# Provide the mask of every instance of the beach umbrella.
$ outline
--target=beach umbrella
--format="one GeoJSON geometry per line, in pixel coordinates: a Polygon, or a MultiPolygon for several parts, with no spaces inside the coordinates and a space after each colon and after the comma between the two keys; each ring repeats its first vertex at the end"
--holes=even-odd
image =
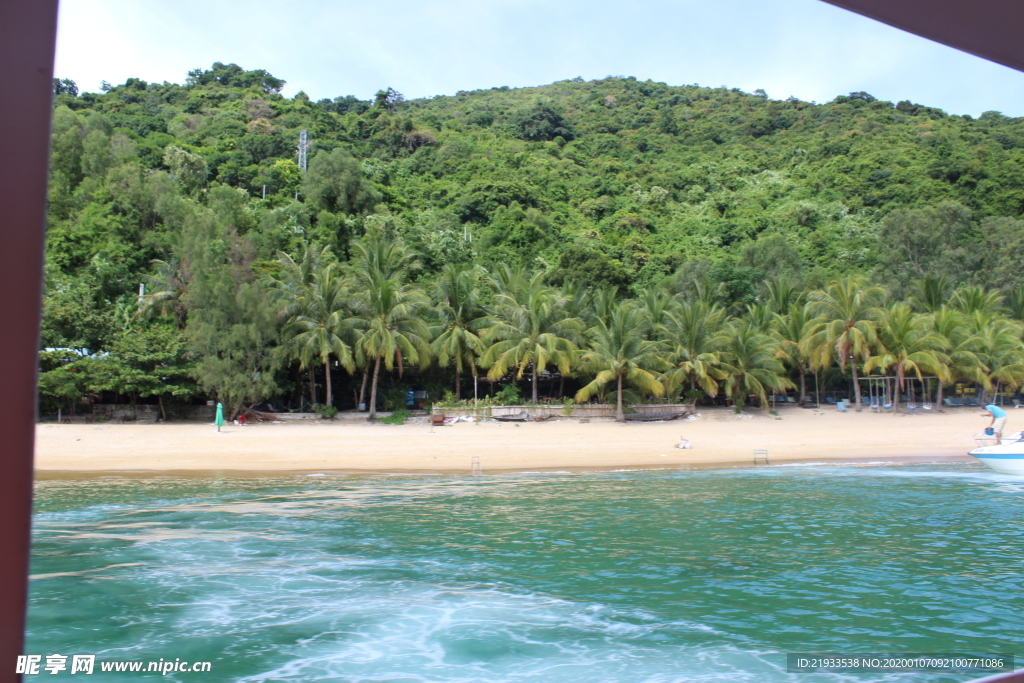
{"type": "Polygon", "coordinates": [[[223,403],[218,403],[216,411],[215,424],[219,433],[220,427],[224,425],[223,407],[223,403]]]}

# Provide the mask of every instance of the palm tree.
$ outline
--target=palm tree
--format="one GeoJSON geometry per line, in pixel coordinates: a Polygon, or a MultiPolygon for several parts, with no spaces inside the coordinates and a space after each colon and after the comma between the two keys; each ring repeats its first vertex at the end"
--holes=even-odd
{"type": "Polygon", "coordinates": [[[589,324],[593,324],[600,320],[609,320],[613,312],[620,307],[619,291],[617,286],[610,285],[606,285],[595,290],[590,301],[590,306],[585,315],[585,319],[589,324]]]}
{"type": "Polygon", "coordinates": [[[997,331],[995,339],[1006,339],[1005,343],[995,344],[987,356],[990,367],[991,378],[998,393],[1000,384],[1006,384],[1015,389],[1024,384],[1024,350],[1021,346],[1018,327],[1018,336],[1014,338],[1008,334],[1004,336],[997,331]]]}
{"type": "Polygon", "coordinates": [[[594,375],[594,379],[578,391],[575,398],[580,402],[587,401],[609,382],[616,381],[616,406],[615,419],[619,422],[625,422],[622,397],[624,381],[645,392],[660,396],[664,394],[665,388],[651,371],[665,362],[658,352],[658,344],[644,338],[648,326],[643,313],[634,306],[627,305],[614,309],[606,321],[600,317],[589,331],[590,345],[581,358],[581,366],[584,371],[594,375]]]}
{"type": "MultiPolygon", "coordinates": [[[[573,281],[567,281],[560,287],[560,296],[565,303],[564,314],[567,318],[574,318],[580,320],[581,324],[570,339],[576,345],[584,344],[586,340],[581,331],[587,326],[585,321],[591,318],[593,313],[595,294],[593,289],[583,286],[573,281]]],[[[566,377],[574,378],[578,376],[577,367],[572,367],[569,373],[559,372],[559,386],[557,396],[559,400],[564,399],[564,386],[566,377]]]]}
{"type": "Polygon", "coordinates": [[[276,289],[283,293],[289,301],[295,301],[301,297],[304,291],[312,282],[316,273],[328,265],[337,261],[330,248],[308,243],[304,245],[301,260],[297,261],[287,253],[279,250],[278,255],[281,266],[281,277],[270,278],[269,282],[276,289]]]}
{"type": "Polygon", "coordinates": [[[994,383],[1004,383],[1015,387],[1024,382],[1024,361],[1021,357],[1021,341],[1024,325],[1004,316],[1004,301],[999,292],[975,286],[964,286],[954,292],[949,304],[964,313],[968,330],[982,340],[978,348],[978,356],[987,368],[986,381],[981,382],[983,393],[992,389],[994,383]]]}
{"type": "Polygon", "coordinates": [[[722,370],[727,374],[726,389],[738,409],[744,396],[755,395],[760,399],[762,408],[768,411],[767,389],[780,390],[796,386],[785,375],[785,368],[779,359],[776,345],[770,336],[758,330],[755,326],[735,320],[724,333],[720,354],[722,370]]]}
{"type": "Polygon", "coordinates": [[[677,295],[688,301],[698,301],[711,306],[718,304],[726,297],[726,282],[714,282],[705,276],[699,275],[680,269],[668,282],[666,286],[670,294],[677,295]]]}
{"type": "Polygon", "coordinates": [[[908,300],[911,305],[919,312],[933,313],[945,305],[953,285],[945,275],[926,275],[915,283],[913,290],[908,300]]]}
{"type": "Polygon", "coordinates": [[[455,400],[461,400],[461,374],[466,367],[471,370],[474,381],[474,399],[476,394],[477,361],[484,351],[484,343],[478,334],[489,322],[482,307],[479,285],[483,270],[478,266],[470,269],[459,265],[451,264],[445,268],[434,285],[434,299],[437,303],[436,310],[439,320],[439,331],[432,344],[432,351],[442,367],[454,362],[455,370],[455,400]]]}
{"type": "MultiPolygon", "coordinates": [[[[310,368],[310,402],[316,404],[315,379],[311,359],[319,353],[313,351],[317,344],[309,335],[319,324],[322,328],[320,336],[321,350],[330,346],[328,340],[332,334],[327,332],[327,324],[337,327],[333,336],[342,337],[341,328],[336,326],[344,319],[345,297],[341,292],[331,291],[336,288],[345,289],[341,279],[336,271],[336,259],[328,248],[305,244],[301,260],[297,261],[290,255],[279,251],[278,256],[281,267],[279,276],[266,278],[270,296],[281,304],[278,315],[287,321],[285,329],[294,337],[290,347],[300,365],[300,369],[310,368]],[[291,322],[298,322],[301,317],[303,322],[288,329],[291,322]],[[336,311],[324,312],[335,307],[336,311]],[[326,274],[328,268],[332,271],[330,275],[326,274]],[[332,316],[335,321],[327,323],[332,316]]],[[[329,358],[322,357],[325,364],[328,404],[332,401],[329,370],[329,358]]]]}
{"type": "Polygon", "coordinates": [[[862,276],[850,276],[831,282],[825,291],[812,291],[808,296],[810,314],[822,318],[813,329],[809,344],[813,348],[812,366],[819,368],[827,367],[837,357],[841,370],[845,372],[847,360],[851,360],[851,373],[855,397],[856,410],[861,411],[861,394],[858,379],[856,357],[868,358],[876,334],[872,319],[876,312],[874,302],[883,296],[884,291],[881,287],[868,285],[862,276]]]}
{"type": "Polygon", "coordinates": [[[668,323],[670,314],[678,308],[679,300],[661,288],[649,288],[641,292],[638,302],[641,307],[645,320],[649,326],[649,331],[654,333],[668,323]]]}
{"type": "Polygon", "coordinates": [[[187,319],[187,306],[184,304],[188,287],[182,274],[179,261],[175,259],[168,261],[154,259],[150,263],[157,268],[153,275],[143,275],[143,288],[139,298],[138,315],[146,317],[173,317],[179,329],[184,329],[187,319]]]}
{"type": "Polygon", "coordinates": [[[591,309],[594,296],[594,290],[588,287],[584,286],[574,281],[567,281],[561,287],[560,292],[565,304],[566,313],[571,317],[584,319],[590,309],[591,309]]]}
{"type": "Polygon", "coordinates": [[[803,294],[795,283],[791,282],[785,275],[781,275],[769,281],[765,286],[765,294],[761,298],[766,306],[774,313],[782,315],[789,311],[792,305],[802,303],[803,294]]]}
{"type": "Polygon", "coordinates": [[[376,399],[381,361],[389,372],[397,365],[401,377],[405,362],[425,365],[430,361],[429,331],[420,313],[430,303],[423,292],[404,282],[407,270],[415,261],[415,255],[407,250],[399,241],[386,238],[377,232],[372,232],[353,244],[356,254],[353,262],[354,288],[359,293],[356,299],[361,331],[359,351],[368,363],[372,359],[373,369],[368,419],[376,419],[376,399]]]}
{"type": "Polygon", "coordinates": [[[1024,381],[1024,349],[1021,342],[1024,326],[1001,315],[979,310],[966,316],[967,329],[981,340],[978,349],[978,355],[987,368],[985,381],[981,383],[984,391],[992,390],[994,382],[1004,383],[1018,388],[1024,381]]]}
{"type": "Polygon", "coordinates": [[[747,304],[743,318],[746,323],[762,333],[767,333],[770,329],[774,321],[774,314],[771,308],[767,305],[758,303],[747,304]]]}
{"type": "Polygon", "coordinates": [[[915,313],[907,303],[899,302],[891,304],[881,311],[878,321],[878,348],[876,353],[867,359],[864,367],[865,373],[877,368],[884,372],[894,368],[896,372],[896,387],[893,403],[895,412],[899,412],[900,394],[905,388],[906,373],[912,372],[923,382],[922,370],[934,374],[945,382],[949,377],[947,369],[950,359],[944,352],[950,344],[946,338],[936,333],[929,316],[915,313]]]}
{"type": "Polygon", "coordinates": [[[350,296],[343,279],[334,264],[329,264],[315,273],[308,289],[309,293],[300,312],[290,318],[283,331],[300,359],[300,370],[306,367],[317,357],[324,365],[327,405],[333,405],[333,394],[330,370],[330,358],[332,354],[349,373],[355,372],[355,364],[350,343],[356,326],[349,313],[348,306],[350,296]]]}
{"type": "Polygon", "coordinates": [[[987,315],[996,315],[1002,312],[1002,295],[993,290],[987,290],[983,287],[971,285],[956,290],[949,299],[949,305],[961,312],[969,314],[976,312],[981,312],[987,315]]]}
{"type": "Polygon", "coordinates": [[[1020,322],[1024,322],[1024,283],[1020,283],[1010,288],[1005,297],[1005,306],[1007,315],[1012,319],[1020,322]]]}
{"type": "Polygon", "coordinates": [[[666,323],[659,328],[658,336],[662,338],[666,345],[665,354],[668,367],[664,380],[670,395],[676,395],[682,385],[688,381],[692,393],[698,386],[712,397],[718,394],[718,382],[727,376],[718,368],[722,332],[726,322],[726,316],[722,307],[699,300],[682,302],[675,310],[668,313],[666,323]]]}
{"type": "Polygon", "coordinates": [[[531,285],[541,274],[530,272],[521,265],[511,265],[504,263],[497,266],[491,275],[490,284],[496,293],[506,295],[518,299],[524,298],[531,285]]]}
{"type": "Polygon", "coordinates": [[[492,322],[485,332],[484,339],[489,345],[481,359],[481,365],[489,368],[488,377],[493,380],[501,379],[512,367],[516,368],[516,378],[521,379],[526,371],[530,370],[532,382],[532,400],[535,405],[538,401],[538,375],[549,364],[554,364],[563,375],[569,373],[575,358],[577,347],[573,340],[581,333],[582,325],[579,318],[569,316],[566,307],[567,301],[563,295],[542,283],[543,273],[537,273],[527,282],[520,282],[516,287],[499,290],[491,316],[492,322]]]}
{"type": "Polygon", "coordinates": [[[993,316],[1001,313],[1003,306],[1003,298],[999,292],[976,286],[965,286],[954,291],[950,301],[951,306],[966,314],[971,314],[975,312],[980,312],[993,316]]]}
{"type": "MultiPolygon", "coordinates": [[[[932,313],[932,323],[935,333],[945,339],[947,344],[946,354],[949,360],[946,366],[948,381],[965,380],[987,385],[989,381],[987,374],[988,369],[978,354],[984,343],[983,337],[972,333],[967,326],[966,316],[958,310],[945,306],[941,306],[932,313]]],[[[943,403],[943,391],[945,382],[940,375],[936,393],[936,408],[941,411],[943,403]]]]}
{"type": "Polygon", "coordinates": [[[818,319],[810,315],[808,307],[791,302],[785,314],[776,313],[772,327],[772,331],[778,345],[779,357],[798,370],[800,381],[800,403],[804,402],[806,398],[806,373],[811,369],[811,353],[808,343],[818,319]]]}

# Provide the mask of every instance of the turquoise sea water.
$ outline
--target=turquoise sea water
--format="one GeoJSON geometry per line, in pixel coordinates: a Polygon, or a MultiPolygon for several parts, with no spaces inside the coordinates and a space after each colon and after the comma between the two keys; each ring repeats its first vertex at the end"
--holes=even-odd
{"type": "Polygon", "coordinates": [[[1024,479],[996,474],[974,464],[903,466],[798,466],[726,470],[453,476],[283,476],[256,479],[110,478],[40,481],[37,490],[27,652],[97,655],[97,661],[210,660],[211,673],[147,674],[42,675],[25,680],[307,681],[614,681],[623,683],[825,681],[963,681],[972,675],[786,673],[785,652],[1024,654],[1024,479]]]}

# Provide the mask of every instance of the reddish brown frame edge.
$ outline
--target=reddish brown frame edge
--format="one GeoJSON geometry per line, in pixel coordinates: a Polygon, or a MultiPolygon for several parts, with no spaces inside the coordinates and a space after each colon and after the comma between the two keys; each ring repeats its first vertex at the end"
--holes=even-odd
{"type": "Polygon", "coordinates": [[[822,0],[828,3],[1014,69],[1024,71],[1024,43],[1019,39],[1024,27],[1024,5],[1018,0],[822,0]]]}
{"type": "MultiPolygon", "coordinates": [[[[0,0],[0,73],[5,74],[5,102],[0,108],[0,292],[0,321],[7,323],[0,337],[0,430],[3,473],[0,477],[0,682],[21,679],[14,671],[15,658],[23,650],[31,514],[36,380],[45,216],[46,184],[58,0],[0,0]]],[[[1019,70],[1024,70],[1024,50],[1017,37],[1024,18],[1024,8],[1010,0],[978,0],[972,4],[950,0],[824,0],[838,6],[1019,70]]],[[[997,677],[1001,681],[1024,681],[1024,672],[997,677]]]]}
{"type": "Polygon", "coordinates": [[[23,652],[31,516],[37,368],[49,139],[52,103],[52,80],[58,0],[0,0],[0,71],[4,76],[4,96],[0,111],[0,292],[0,321],[4,321],[0,339],[0,489],[0,681],[17,681],[20,677],[15,672],[16,656],[23,652]]]}

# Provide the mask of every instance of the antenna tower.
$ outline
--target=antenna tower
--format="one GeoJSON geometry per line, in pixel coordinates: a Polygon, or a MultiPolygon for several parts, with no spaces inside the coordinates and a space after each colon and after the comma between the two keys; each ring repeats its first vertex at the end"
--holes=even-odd
{"type": "Polygon", "coordinates": [[[298,166],[304,173],[307,169],[307,148],[308,146],[307,131],[302,129],[300,132],[298,148],[298,166]]]}

